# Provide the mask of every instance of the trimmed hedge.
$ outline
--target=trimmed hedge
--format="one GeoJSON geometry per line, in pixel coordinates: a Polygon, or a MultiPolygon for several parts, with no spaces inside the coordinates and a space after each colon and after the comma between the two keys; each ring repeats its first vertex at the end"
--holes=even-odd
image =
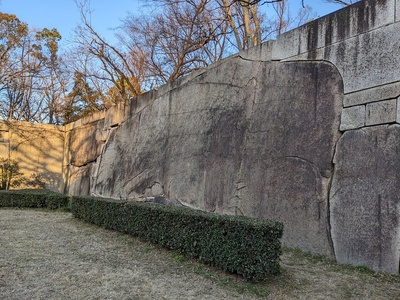
{"type": "Polygon", "coordinates": [[[280,240],[283,230],[283,224],[278,222],[239,216],[220,215],[196,210],[150,203],[144,203],[121,201],[100,198],[73,196],[71,200],[71,209],[74,216],[103,227],[127,233],[153,243],[179,252],[187,256],[229,272],[238,274],[249,280],[258,281],[263,280],[272,275],[276,275],[280,273],[279,259],[281,254],[281,245],[280,240]]]}
{"type": "Polygon", "coordinates": [[[0,190],[0,207],[7,207],[30,208],[42,208],[53,209],[51,210],[67,207],[69,206],[69,197],[65,195],[45,190],[0,190]]]}

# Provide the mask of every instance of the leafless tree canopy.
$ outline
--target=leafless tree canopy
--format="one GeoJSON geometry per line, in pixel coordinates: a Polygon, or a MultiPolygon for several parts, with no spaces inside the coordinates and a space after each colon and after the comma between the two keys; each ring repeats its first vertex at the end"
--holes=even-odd
{"type": "Polygon", "coordinates": [[[208,0],[193,1],[171,2],[166,1],[161,12],[151,16],[141,17],[131,15],[126,18],[123,28],[124,32],[119,35],[121,41],[131,53],[141,51],[145,57],[144,66],[147,72],[147,79],[146,83],[150,88],[186,75],[192,71],[206,66],[223,58],[226,42],[227,25],[222,22],[208,0]]]}
{"type": "MultiPolygon", "coordinates": [[[[89,113],[107,108],[115,103],[133,98],[145,91],[187,75],[192,71],[208,66],[235,52],[253,47],[284,32],[290,28],[308,20],[311,10],[308,6],[297,12],[291,13],[287,0],[152,0],[145,2],[153,8],[150,14],[142,15],[128,14],[116,32],[119,44],[113,44],[106,40],[93,26],[91,20],[93,12],[91,8],[90,0],[74,0],[81,17],[81,22],[75,31],[72,47],[60,55],[59,42],[61,37],[56,29],[33,29],[13,15],[0,13],[0,118],[7,120],[13,119],[61,124],[75,120],[89,113]]],[[[338,0],[326,0],[332,2],[343,2],[338,0]]]]}
{"type": "Polygon", "coordinates": [[[350,0],[346,1],[340,0],[325,0],[326,2],[331,3],[339,4],[344,6],[348,6],[356,2],[361,1],[359,0],[350,0]]]}

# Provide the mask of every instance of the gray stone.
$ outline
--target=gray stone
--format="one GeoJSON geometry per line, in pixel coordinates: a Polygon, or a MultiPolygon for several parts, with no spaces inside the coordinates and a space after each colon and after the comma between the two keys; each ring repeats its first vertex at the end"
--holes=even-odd
{"type": "Polygon", "coordinates": [[[400,20],[400,2],[398,1],[396,1],[395,14],[395,22],[399,22],[400,20]]]}
{"type": "Polygon", "coordinates": [[[122,101],[114,105],[109,108],[105,116],[104,125],[104,129],[112,128],[117,126],[121,124],[127,117],[130,113],[130,104],[122,101]]]}
{"type": "Polygon", "coordinates": [[[345,94],[399,81],[400,71],[397,67],[400,63],[400,55],[396,52],[400,47],[399,39],[395,38],[400,30],[400,23],[394,23],[395,7],[395,0],[385,0],[375,1],[371,0],[358,2],[351,6],[297,28],[278,37],[273,45],[272,60],[324,60],[332,62],[338,69],[343,78],[345,94]]]}
{"type": "Polygon", "coordinates": [[[340,135],[338,129],[342,98],[340,87],[340,78],[336,72],[329,64],[312,66],[293,63],[295,77],[291,77],[285,70],[276,70],[280,75],[275,74],[270,77],[271,83],[260,95],[253,107],[254,113],[246,133],[246,143],[242,157],[242,162],[239,172],[239,179],[247,185],[240,197],[241,209],[252,215],[283,221],[285,225],[283,241],[285,245],[316,253],[331,255],[327,222],[327,197],[332,170],[332,160],[335,144],[340,135]],[[291,96],[282,91],[279,87],[284,85],[289,82],[291,96]],[[245,199],[254,199],[255,204],[243,206],[245,199]],[[263,99],[262,94],[270,95],[263,99]],[[317,75],[314,80],[311,74],[317,75]],[[312,93],[311,87],[316,88],[312,93]]]}
{"type": "Polygon", "coordinates": [[[67,125],[53,128],[38,126],[21,127],[13,122],[0,122],[1,132],[10,132],[0,137],[0,154],[18,160],[26,173],[37,169],[46,174],[53,186],[62,191],[65,183],[69,193],[133,200],[146,199],[156,202],[172,201],[189,207],[222,213],[244,215],[283,221],[284,226],[283,245],[337,258],[339,262],[366,265],[378,270],[399,273],[400,226],[399,221],[400,125],[383,126],[378,124],[400,122],[400,43],[399,0],[370,0],[358,2],[346,8],[281,35],[278,39],[240,53],[111,108],[105,112],[99,112],[67,125]],[[331,160],[335,152],[335,166],[331,160]],[[343,90],[345,95],[342,110],[343,90]]]}
{"type": "Polygon", "coordinates": [[[300,30],[291,30],[279,36],[277,40],[273,43],[273,47],[271,56],[272,60],[280,60],[293,57],[300,54],[300,47],[299,43],[300,37],[300,30]]]}
{"type": "Polygon", "coordinates": [[[270,61],[272,58],[272,54],[274,43],[275,42],[271,40],[257,46],[240,52],[239,56],[245,59],[254,60],[266,61],[270,61]]]}
{"type": "Polygon", "coordinates": [[[176,201],[173,201],[163,196],[156,196],[154,197],[149,197],[145,198],[144,202],[148,202],[153,203],[165,205],[175,206],[184,207],[182,204],[176,201]]]}
{"type": "Polygon", "coordinates": [[[400,62],[400,55],[395,54],[394,49],[400,49],[400,41],[393,37],[397,35],[400,30],[400,22],[393,25],[376,29],[351,38],[325,48],[324,59],[331,62],[337,67],[343,78],[344,86],[344,92],[348,93],[387,84],[398,81],[400,77],[400,69],[396,67],[400,62]]]}
{"type": "Polygon", "coordinates": [[[400,123],[400,97],[398,97],[397,100],[397,106],[396,119],[396,123],[400,123]]]}
{"type": "MultiPolygon", "coordinates": [[[[390,0],[378,1],[370,0],[368,1],[361,1],[347,8],[305,24],[305,25],[280,35],[274,44],[274,48],[272,54],[272,59],[284,59],[303,54],[308,53],[306,59],[317,59],[315,52],[317,49],[329,46],[358,36],[362,33],[366,33],[393,23],[394,21],[394,10],[395,0],[390,0]]],[[[352,54],[346,53],[347,56],[353,57],[352,54]]],[[[381,49],[384,49],[384,44],[381,49]]]]}
{"type": "Polygon", "coordinates": [[[344,107],[352,106],[374,102],[384,100],[392,99],[397,98],[400,94],[400,82],[398,81],[393,83],[392,83],[381,86],[374,87],[369,89],[358,91],[353,93],[345,94],[344,99],[344,107]]]}
{"type": "Polygon", "coordinates": [[[392,123],[396,121],[397,113],[397,102],[396,98],[391,100],[382,101],[366,104],[366,126],[373,125],[384,124],[388,123],[392,123]]]}
{"type": "Polygon", "coordinates": [[[68,175],[70,180],[70,185],[69,183],[68,190],[69,194],[76,195],[88,196],[92,195],[91,190],[92,182],[93,164],[91,163],[84,166],[78,167],[70,166],[68,175]]]}
{"type": "Polygon", "coordinates": [[[343,109],[341,117],[340,130],[342,131],[359,128],[365,126],[365,112],[366,110],[365,105],[358,105],[360,106],[356,106],[343,109]]]}
{"type": "Polygon", "coordinates": [[[102,147],[104,142],[105,138],[103,131],[104,123],[104,119],[100,119],[100,120],[71,129],[67,134],[67,139],[69,142],[68,147],[69,145],[69,164],[76,166],[83,166],[87,164],[95,161],[100,156],[102,147]]]}
{"type": "Polygon", "coordinates": [[[345,132],[338,144],[335,160],[335,173],[330,194],[330,216],[332,237],[337,261],[341,263],[360,265],[365,265],[375,270],[398,274],[399,268],[400,233],[399,229],[400,199],[399,192],[400,180],[399,176],[400,172],[399,146],[400,142],[400,125],[383,125],[345,132]]]}

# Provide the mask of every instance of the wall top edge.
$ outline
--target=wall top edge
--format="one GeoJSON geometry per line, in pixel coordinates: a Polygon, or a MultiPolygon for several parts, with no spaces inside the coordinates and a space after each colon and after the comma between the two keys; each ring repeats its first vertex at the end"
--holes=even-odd
{"type": "Polygon", "coordinates": [[[284,33],[278,37],[273,47],[272,54],[272,59],[283,59],[305,53],[315,52],[316,50],[383,27],[395,23],[396,19],[396,8],[400,5],[394,0],[364,0],[356,3],[324,16],[284,33]]]}
{"type": "Polygon", "coordinates": [[[3,128],[8,128],[14,126],[21,126],[38,128],[42,128],[48,130],[65,131],[65,126],[63,125],[50,124],[42,123],[34,123],[26,121],[16,120],[0,120],[0,130],[3,130],[3,128]]]}

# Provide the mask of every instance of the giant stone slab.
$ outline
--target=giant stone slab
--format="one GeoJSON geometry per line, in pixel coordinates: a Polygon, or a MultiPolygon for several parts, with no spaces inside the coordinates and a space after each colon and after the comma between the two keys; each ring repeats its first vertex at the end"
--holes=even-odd
{"type": "Polygon", "coordinates": [[[321,254],[332,255],[328,222],[328,191],[333,169],[332,162],[335,145],[340,136],[339,125],[343,94],[341,77],[331,64],[323,62],[308,62],[288,63],[253,61],[237,57],[228,59],[191,80],[172,86],[140,110],[130,116],[113,131],[105,143],[90,193],[115,198],[136,199],[146,197],[157,186],[157,192],[174,201],[178,201],[192,207],[220,213],[241,214],[282,221],[285,225],[283,241],[286,245],[321,254]]]}
{"type": "Polygon", "coordinates": [[[399,226],[400,208],[400,156],[399,152],[400,136],[400,125],[383,125],[345,132],[338,144],[335,160],[335,173],[330,196],[332,237],[334,245],[335,255],[338,262],[356,265],[365,265],[375,270],[398,274],[399,270],[399,260],[400,238],[399,226]]]}

